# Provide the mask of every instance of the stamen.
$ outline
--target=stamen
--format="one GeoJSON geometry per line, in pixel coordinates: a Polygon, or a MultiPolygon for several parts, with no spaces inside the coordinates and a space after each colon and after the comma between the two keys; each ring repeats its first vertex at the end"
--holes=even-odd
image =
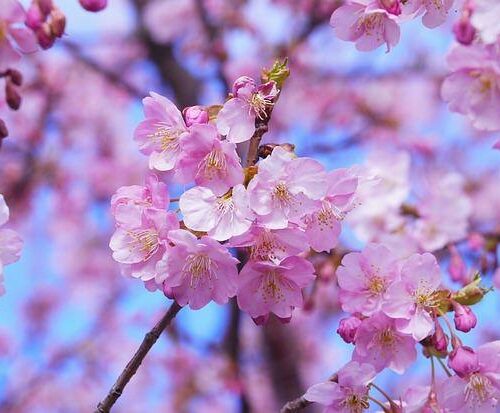
{"type": "Polygon", "coordinates": [[[190,287],[196,289],[200,283],[203,283],[204,287],[213,288],[212,282],[206,285],[206,281],[212,281],[213,279],[217,279],[217,271],[218,267],[216,263],[211,260],[206,254],[190,254],[187,258],[182,270],[183,275],[190,278],[190,287]]]}
{"type": "Polygon", "coordinates": [[[144,260],[148,260],[157,250],[159,246],[158,238],[158,234],[155,230],[151,229],[145,229],[147,230],[132,231],[128,231],[129,236],[133,239],[128,243],[132,250],[138,250],[145,254],[144,260]]]}

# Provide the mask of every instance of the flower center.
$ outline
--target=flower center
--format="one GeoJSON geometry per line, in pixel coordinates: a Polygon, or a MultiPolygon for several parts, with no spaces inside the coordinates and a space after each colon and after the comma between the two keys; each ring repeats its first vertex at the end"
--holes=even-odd
{"type": "Polygon", "coordinates": [[[267,118],[267,109],[273,106],[273,102],[259,93],[254,93],[250,99],[249,103],[251,108],[252,108],[256,115],[259,119],[263,120],[267,118]]]}
{"type": "Polygon", "coordinates": [[[277,184],[274,189],[272,194],[272,198],[277,201],[282,206],[291,204],[293,198],[286,185],[287,184],[280,182],[282,183],[277,184]]]}
{"type": "Polygon", "coordinates": [[[386,329],[379,331],[376,337],[377,339],[378,344],[385,349],[394,347],[394,346],[397,342],[397,336],[395,335],[393,330],[389,328],[386,328],[386,329]]]}
{"type": "Polygon", "coordinates": [[[279,251],[285,252],[285,249],[278,240],[270,231],[265,231],[260,234],[250,252],[251,258],[258,261],[262,261],[273,260],[278,258],[276,252],[279,251]]]}
{"type": "MultiPolygon", "coordinates": [[[[183,275],[190,278],[190,287],[196,289],[199,284],[207,280],[217,279],[217,271],[218,267],[216,263],[211,260],[206,254],[190,254],[187,258],[182,270],[183,275]]],[[[208,288],[212,288],[211,286],[208,288]]]]}
{"type": "Polygon", "coordinates": [[[227,170],[227,166],[226,159],[223,153],[219,150],[214,149],[206,155],[202,161],[203,169],[205,177],[209,179],[213,179],[218,174],[227,170]]]}
{"type": "Polygon", "coordinates": [[[367,289],[374,295],[379,295],[385,292],[386,290],[386,285],[385,281],[382,277],[378,276],[372,276],[368,281],[367,289]]]}
{"type": "Polygon", "coordinates": [[[378,13],[373,13],[360,18],[357,25],[357,30],[363,29],[366,35],[369,36],[373,35],[373,32],[377,31],[378,32],[380,31],[380,27],[382,24],[382,18],[383,20],[382,14],[378,13]]]}
{"type": "Polygon", "coordinates": [[[166,152],[175,151],[179,150],[179,137],[183,131],[176,129],[174,129],[167,125],[163,121],[156,124],[157,128],[155,132],[149,135],[150,139],[154,142],[160,146],[162,152],[166,152]]]}
{"type": "Polygon", "coordinates": [[[471,376],[467,385],[465,389],[465,395],[466,401],[475,404],[481,404],[490,399],[493,393],[493,388],[491,383],[489,379],[481,375],[476,373],[471,376]]]}
{"type": "Polygon", "coordinates": [[[262,295],[264,302],[272,301],[276,302],[280,301],[284,299],[284,294],[282,290],[282,277],[275,271],[269,271],[264,275],[261,283],[261,287],[262,295]]]}
{"type": "Polygon", "coordinates": [[[363,395],[352,394],[347,397],[341,402],[341,406],[346,409],[347,409],[352,413],[360,413],[364,410],[368,409],[369,405],[367,397],[363,395]]]}
{"type": "Polygon", "coordinates": [[[132,239],[130,242],[131,246],[134,250],[138,250],[137,249],[145,255],[144,260],[148,260],[157,250],[159,246],[158,238],[158,234],[155,230],[151,229],[144,229],[146,230],[133,231],[129,231],[129,234],[132,239]]]}
{"type": "Polygon", "coordinates": [[[416,289],[413,294],[415,301],[416,305],[420,307],[426,308],[430,308],[437,307],[440,302],[440,297],[439,292],[432,289],[428,286],[426,282],[421,281],[416,289]]]}

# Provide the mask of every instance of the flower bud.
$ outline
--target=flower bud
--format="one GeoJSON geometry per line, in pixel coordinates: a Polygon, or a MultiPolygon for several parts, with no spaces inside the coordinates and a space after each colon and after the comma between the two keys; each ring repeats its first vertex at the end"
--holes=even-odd
{"type": "Polygon", "coordinates": [[[250,97],[255,91],[257,87],[254,79],[247,76],[241,76],[234,82],[233,87],[233,93],[237,98],[240,94],[244,97],[250,97]]]}
{"type": "Polygon", "coordinates": [[[477,325],[477,319],[475,315],[469,307],[465,305],[462,305],[456,302],[453,302],[454,314],[454,318],[455,328],[460,331],[464,332],[468,332],[477,325]]]}
{"type": "Polygon", "coordinates": [[[19,93],[17,92],[16,88],[10,79],[6,82],[5,88],[6,100],[6,101],[9,107],[14,110],[18,110],[21,104],[21,97],[19,93]]]}
{"type": "Polygon", "coordinates": [[[49,15],[51,12],[53,8],[53,4],[52,0],[37,0],[37,2],[41,12],[45,17],[49,15]]]}
{"type": "Polygon", "coordinates": [[[85,10],[93,12],[97,12],[102,10],[107,7],[107,0],[79,0],[79,1],[81,5],[85,10]]]}
{"type": "Polygon", "coordinates": [[[435,331],[432,337],[431,338],[431,343],[438,353],[447,353],[448,343],[449,342],[448,338],[444,332],[439,322],[436,319],[435,324],[435,331]]]}
{"type": "Polygon", "coordinates": [[[55,39],[53,35],[52,34],[51,29],[48,23],[44,23],[39,29],[37,29],[35,33],[39,44],[43,49],[49,49],[54,43],[55,39]]]}
{"type": "Polygon", "coordinates": [[[55,7],[51,13],[51,21],[50,25],[53,36],[60,38],[64,34],[66,23],[66,18],[64,14],[60,9],[56,8],[55,7]]]}
{"type": "Polygon", "coordinates": [[[399,16],[402,12],[400,0],[380,0],[380,2],[383,7],[387,12],[397,16],[399,16]]]}
{"type": "Polygon", "coordinates": [[[466,346],[458,345],[452,352],[448,360],[448,365],[459,377],[463,378],[467,376],[472,373],[476,372],[479,368],[479,361],[477,355],[472,348],[466,346]]]}
{"type": "Polygon", "coordinates": [[[32,3],[27,12],[25,22],[26,26],[35,31],[35,30],[39,29],[45,20],[45,17],[41,11],[40,8],[37,3],[32,3]]]}
{"type": "Polygon", "coordinates": [[[360,319],[354,316],[344,318],[340,320],[339,327],[337,330],[337,332],[342,338],[346,343],[354,343],[357,330],[361,323],[360,319]]]}
{"type": "Polygon", "coordinates": [[[455,35],[455,39],[460,43],[467,46],[471,44],[473,41],[476,33],[476,29],[471,25],[470,17],[466,16],[462,16],[453,26],[453,32],[455,35]]]}
{"type": "Polygon", "coordinates": [[[21,73],[17,70],[13,69],[8,69],[8,75],[13,84],[17,86],[21,86],[23,82],[23,78],[21,73]]]}
{"type": "Polygon", "coordinates": [[[192,106],[184,109],[183,112],[186,124],[188,127],[194,124],[204,124],[208,123],[209,118],[208,113],[202,106],[192,106]]]}
{"type": "Polygon", "coordinates": [[[8,130],[5,123],[1,118],[0,121],[0,147],[1,145],[2,140],[8,136],[8,130]]]}

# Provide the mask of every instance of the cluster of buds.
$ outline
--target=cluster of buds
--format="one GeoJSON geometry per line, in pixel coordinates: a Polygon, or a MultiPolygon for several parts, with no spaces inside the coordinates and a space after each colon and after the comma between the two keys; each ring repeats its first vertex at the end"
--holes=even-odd
{"type": "Polygon", "coordinates": [[[66,20],[65,16],[59,8],[54,4],[52,0],[33,0],[28,10],[26,20],[26,24],[36,35],[38,43],[43,49],[51,48],[57,38],[61,38],[64,33],[66,24],[66,20]]]}

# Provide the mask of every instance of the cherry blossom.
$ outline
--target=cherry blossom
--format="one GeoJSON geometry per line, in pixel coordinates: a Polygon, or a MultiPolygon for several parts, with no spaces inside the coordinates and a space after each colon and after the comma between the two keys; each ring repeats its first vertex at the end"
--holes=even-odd
{"type": "Polygon", "coordinates": [[[254,79],[247,77],[240,77],[233,83],[233,93],[234,97],[226,102],[217,117],[217,126],[219,131],[222,135],[226,135],[229,141],[235,143],[245,142],[251,138],[255,130],[255,118],[264,119],[268,116],[267,112],[274,104],[273,100],[277,96],[278,91],[274,82],[270,82],[257,86],[254,79]]]}
{"type": "Polygon", "coordinates": [[[236,293],[237,271],[236,265],[238,261],[221,245],[211,237],[205,236],[198,239],[188,231],[182,230],[169,231],[168,238],[175,245],[168,248],[157,267],[158,275],[156,279],[157,283],[163,283],[164,290],[181,305],[188,305],[193,309],[203,308],[211,299],[219,304],[227,303],[229,298],[233,297],[236,293]]]}

